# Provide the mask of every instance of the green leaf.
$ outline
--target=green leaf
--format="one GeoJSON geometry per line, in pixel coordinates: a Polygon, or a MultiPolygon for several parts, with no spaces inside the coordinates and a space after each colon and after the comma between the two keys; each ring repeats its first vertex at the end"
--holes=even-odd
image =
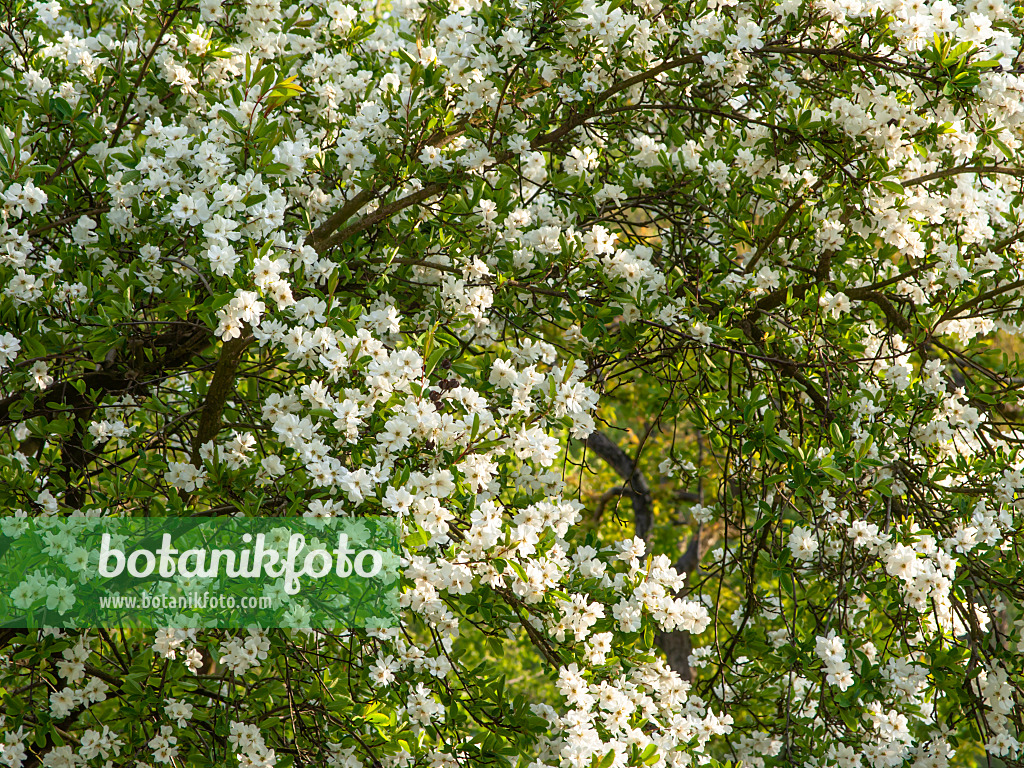
{"type": "Polygon", "coordinates": [[[49,102],[50,111],[58,114],[63,121],[70,118],[73,113],[73,109],[67,100],[59,96],[55,97],[51,96],[49,102]]]}
{"type": "Polygon", "coordinates": [[[497,638],[492,636],[487,636],[487,646],[491,653],[496,657],[500,658],[504,656],[504,643],[497,638]]]}
{"type": "Polygon", "coordinates": [[[430,540],[430,535],[422,530],[417,530],[407,536],[404,540],[405,546],[411,549],[420,547],[426,545],[430,540]]]}
{"type": "Polygon", "coordinates": [[[1004,142],[1003,142],[994,135],[990,135],[989,137],[992,142],[1002,153],[1006,158],[1011,158],[1015,155],[1004,142]]]}
{"type": "Polygon", "coordinates": [[[431,353],[426,362],[425,373],[429,376],[443,357],[447,351],[445,347],[440,347],[431,353]]]}
{"type": "Polygon", "coordinates": [[[506,560],[505,562],[510,566],[523,582],[527,582],[528,578],[526,572],[522,566],[517,562],[513,560],[506,560]]]}

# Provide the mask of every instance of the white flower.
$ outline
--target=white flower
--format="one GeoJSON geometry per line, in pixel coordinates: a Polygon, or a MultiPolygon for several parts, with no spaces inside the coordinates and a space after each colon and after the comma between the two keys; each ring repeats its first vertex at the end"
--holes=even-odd
{"type": "Polygon", "coordinates": [[[54,378],[48,374],[49,369],[45,361],[38,361],[34,363],[29,372],[34,386],[38,389],[42,390],[49,386],[53,383],[54,378]]]}
{"type": "Polygon", "coordinates": [[[444,156],[442,150],[437,147],[427,145],[421,152],[418,159],[425,165],[430,168],[437,168],[450,169],[452,166],[452,160],[444,156]]]}
{"type": "Polygon", "coordinates": [[[0,369],[7,367],[16,357],[21,348],[21,341],[11,333],[4,333],[0,338],[0,369]]]}
{"type": "Polygon", "coordinates": [[[217,275],[225,276],[230,275],[234,272],[235,266],[239,260],[239,257],[232,246],[228,244],[211,244],[207,251],[206,256],[217,275]]]}
{"type": "Polygon", "coordinates": [[[779,273],[766,265],[759,270],[756,275],[757,286],[762,290],[770,292],[779,287],[779,273]]]}
{"type": "Polygon", "coordinates": [[[56,583],[48,585],[46,589],[46,606],[48,610],[56,610],[62,615],[66,613],[74,604],[76,600],[74,593],[74,586],[69,584],[65,578],[61,577],[56,583]]]}
{"type": "Polygon", "coordinates": [[[14,589],[11,594],[13,604],[18,608],[24,610],[28,610],[36,600],[43,596],[44,593],[40,591],[35,580],[26,579],[20,583],[14,589]]]}
{"type": "Polygon", "coordinates": [[[819,547],[819,543],[817,538],[813,531],[799,526],[794,526],[789,538],[788,544],[792,554],[796,558],[803,561],[808,561],[813,559],[819,547]]]}
{"type": "Polygon", "coordinates": [[[833,295],[827,291],[819,299],[818,305],[831,314],[833,318],[838,318],[840,314],[843,314],[849,311],[851,307],[851,302],[845,293],[840,292],[833,295]]]}
{"type": "Polygon", "coordinates": [[[712,338],[712,329],[703,323],[699,322],[694,322],[690,328],[690,335],[701,343],[706,345],[710,343],[712,338]]]}
{"type": "Polygon", "coordinates": [[[207,220],[210,215],[206,196],[201,194],[196,197],[182,193],[175,201],[170,210],[171,215],[182,222],[195,226],[207,220]]]}
{"type": "Polygon", "coordinates": [[[41,212],[48,201],[48,196],[44,191],[36,187],[30,178],[25,184],[17,198],[26,213],[33,214],[41,212]]]}
{"type": "Polygon", "coordinates": [[[165,481],[174,487],[187,492],[191,492],[203,487],[206,477],[206,472],[204,468],[198,468],[189,463],[183,462],[170,462],[168,470],[164,476],[165,481]]]}

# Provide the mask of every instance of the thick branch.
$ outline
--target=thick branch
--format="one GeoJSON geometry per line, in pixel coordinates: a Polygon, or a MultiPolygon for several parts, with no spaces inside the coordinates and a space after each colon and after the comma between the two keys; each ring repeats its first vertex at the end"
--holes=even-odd
{"type": "Polygon", "coordinates": [[[244,350],[252,340],[253,336],[240,336],[229,340],[223,344],[221,354],[202,407],[198,428],[192,443],[191,459],[194,466],[201,466],[200,450],[204,444],[216,437],[220,430],[221,418],[226,401],[234,390],[235,372],[244,350]]]}
{"type": "Polygon", "coordinates": [[[210,343],[212,336],[206,326],[198,327],[186,323],[165,333],[140,340],[138,347],[167,350],[151,361],[125,362],[120,355],[108,355],[109,362],[97,369],[55,383],[38,393],[21,392],[0,400],[0,428],[41,416],[49,419],[73,406],[81,397],[74,384],[84,384],[84,392],[98,391],[100,400],[104,396],[122,394],[137,387],[144,387],[151,377],[164,375],[185,365],[210,343]],[[13,414],[10,409],[27,397],[31,400],[24,412],[13,414]]]}
{"type": "Polygon", "coordinates": [[[879,292],[863,288],[854,288],[846,291],[847,297],[854,300],[864,299],[872,302],[881,309],[889,323],[897,328],[905,335],[911,334],[913,329],[909,319],[899,312],[889,300],[889,299],[879,292]]]}
{"type": "Polygon", "coordinates": [[[321,253],[403,210],[443,191],[447,185],[440,183],[432,183],[389,204],[381,207],[349,226],[321,240],[316,240],[312,246],[321,253]]]}
{"type": "Polygon", "coordinates": [[[329,217],[306,237],[305,242],[319,252],[323,252],[318,244],[327,239],[342,225],[372,199],[377,190],[364,190],[347,202],[335,213],[329,217]]]}
{"type": "Polygon", "coordinates": [[[603,433],[595,431],[586,440],[586,446],[608,463],[615,472],[625,481],[623,491],[629,495],[633,505],[636,536],[646,540],[653,522],[652,499],[649,487],[637,465],[616,443],[603,433]]]}
{"type": "Polygon", "coordinates": [[[936,324],[959,317],[966,310],[972,309],[989,300],[996,298],[1001,295],[1024,287],[1024,280],[1018,280],[1010,283],[998,286],[967,301],[946,311],[939,319],[936,324]]]}
{"type": "Polygon", "coordinates": [[[995,165],[977,165],[975,166],[960,166],[941,170],[901,182],[903,188],[919,185],[934,180],[961,174],[984,174],[989,173],[1007,175],[1018,177],[1024,176],[1024,169],[995,165]]]}

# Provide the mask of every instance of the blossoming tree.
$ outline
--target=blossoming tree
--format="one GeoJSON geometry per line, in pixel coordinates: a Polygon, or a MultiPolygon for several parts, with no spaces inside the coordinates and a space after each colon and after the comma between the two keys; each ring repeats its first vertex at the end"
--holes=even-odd
{"type": "MultiPolygon", "coordinates": [[[[1020,758],[1024,480],[1018,355],[1024,299],[1022,7],[1002,0],[702,0],[198,1],[5,2],[0,20],[0,474],[0,504],[8,517],[99,515],[395,516],[402,524],[404,569],[399,626],[336,633],[283,630],[0,630],[0,766],[83,765],[622,768],[741,760],[753,766],[1009,765],[1020,758]],[[612,507],[632,510],[622,527],[587,523],[612,507]]],[[[16,598],[26,605],[73,606],[75,587],[42,569],[26,574],[16,598]]]]}

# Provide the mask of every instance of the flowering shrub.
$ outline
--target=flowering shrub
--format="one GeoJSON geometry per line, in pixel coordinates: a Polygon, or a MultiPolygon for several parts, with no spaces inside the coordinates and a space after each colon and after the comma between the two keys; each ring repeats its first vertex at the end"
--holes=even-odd
{"type": "MultiPolygon", "coordinates": [[[[0,474],[0,504],[10,516],[394,516],[401,524],[404,554],[400,626],[338,633],[268,630],[0,630],[0,765],[377,766],[661,767],[739,760],[754,766],[941,766],[1020,758],[1024,577],[1020,556],[1023,474],[1019,348],[1024,303],[1022,7],[997,0],[700,1],[481,0],[361,2],[132,0],[61,3],[7,3],[0,18],[0,474]],[[592,524],[611,499],[627,495],[635,512],[625,529],[592,524]],[[626,484],[592,499],[595,455],[626,484]],[[639,428],[635,457],[613,439],[615,422],[639,428]]],[[[70,599],[55,570],[32,575],[39,601],[70,599]]]]}

